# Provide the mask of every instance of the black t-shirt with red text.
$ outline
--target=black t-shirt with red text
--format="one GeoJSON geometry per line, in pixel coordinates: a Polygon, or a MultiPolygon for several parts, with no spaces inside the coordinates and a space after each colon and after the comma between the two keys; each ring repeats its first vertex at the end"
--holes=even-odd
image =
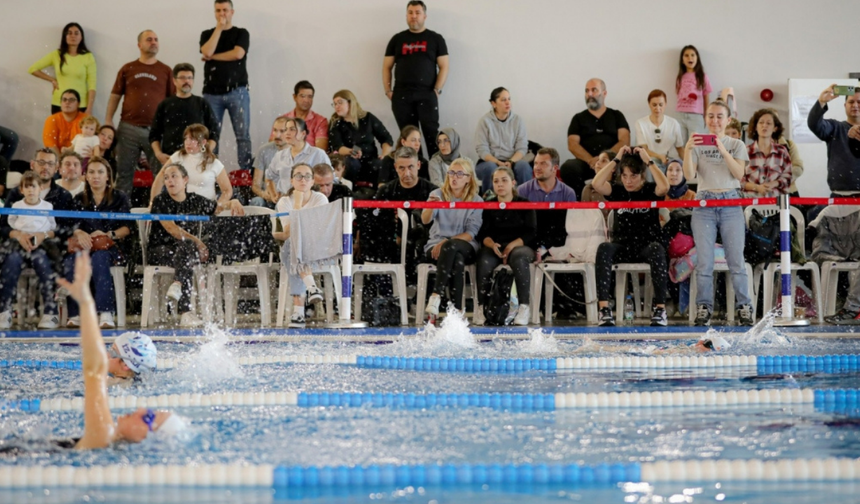
{"type": "Polygon", "coordinates": [[[393,36],[387,46],[385,56],[391,56],[395,57],[394,80],[394,90],[432,90],[435,86],[437,75],[437,57],[448,55],[447,45],[443,37],[439,34],[428,29],[416,34],[406,30],[393,36]]]}

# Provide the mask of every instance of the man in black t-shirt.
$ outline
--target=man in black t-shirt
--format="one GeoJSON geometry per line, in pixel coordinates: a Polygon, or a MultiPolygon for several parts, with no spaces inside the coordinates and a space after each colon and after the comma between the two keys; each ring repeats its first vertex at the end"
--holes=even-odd
{"type": "Polygon", "coordinates": [[[560,172],[562,180],[575,191],[578,200],[582,200],[582,194],[586,180],[593,178],[595,171],[593,167],[602,151],[609,150],[619,152],[622,147],[630,144],[630,128],[624,116],[620,111],[605,107],[606,87],[603,80],[595,78],[587,82],[585,92],[587,109],[577,114],[572,118],[568,131],[568,149],[576,158],[565,162],[561,167],[560,172]]]}
{"type": "Polygon", "coordinates": [[[221,128],[225,111],[229,112],[233,130],[236,136],[238,163],[241,169],[251,170],[252,164],[252,145],[250,137],[250,100],[247,69],[247,52],[249,48],[249,34],[247,30],[231,25],[234,12],[232,0],[216,0],[214,5],[217,24],[215,28],[203,31],[200,38],[200,51],[205,62],[203,95],[210,104],[221,128]]]}
{"type": "Polygon", "coordinates": [[[319,188],[319,192],[326,196],[329,202],[333,202],[345,198],[352,197],[352,193],[348,187],[340,183],[335,182],[334,177],[334,170],[329,164],[322,163],[315,165],[312,169],[313,173],[314,183],[319,188]]]}
{"type": "Polygon", "coordinates": [[[192,90],[195,73],[193,65],[186,63],[179,63],[173,67],[173,77],[177,95],[166,98],[158,105],[149,134],[149,140],[156,156],[163,166],[168,163],[171,155],[184,146],[184,139],[183,135],[185,128],[192,124],[203,124],[209,131],[208,149],[214,149],[217,145],[220,131],[218,122],[211,107],[207,101],[201,97],[192,95],[192,90]]]}
{"type": "Polygon", "coordinates": [[[383,65],[383,84],[386,96],[392,101],[392,111],[401,131],[406,125],[420,126],[424,137],[428,160],[437,151],[436,138],[439,127],[438,98],[447,79],[449,61],[446,42],[441,35],[425,28],[426,14],[426,6],[422,0],[408,1],[406,18],[409,29],[399,33],[392,37],[386,49],[383,65]],[[394,72],[394,86],[392,89],[392,68],[394,72]]]}

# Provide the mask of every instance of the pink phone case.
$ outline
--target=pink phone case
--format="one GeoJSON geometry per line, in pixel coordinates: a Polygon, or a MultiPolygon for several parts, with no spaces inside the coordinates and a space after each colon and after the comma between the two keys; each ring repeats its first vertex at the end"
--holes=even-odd
{"type": "Polygon", "coordinates": [[[698,134],[696,135],[702,139],[702,145],[712,146],[716,146],[716,135],[710,134],[698,134]]]}

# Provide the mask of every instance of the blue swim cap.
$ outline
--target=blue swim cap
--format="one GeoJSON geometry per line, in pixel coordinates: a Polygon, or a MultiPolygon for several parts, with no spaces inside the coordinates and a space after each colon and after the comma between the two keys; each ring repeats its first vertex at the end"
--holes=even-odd
{"type": "Polygon", "coordinates": [[[116,338],[115,342],[120,356],[128,367],[137,374],[143,371],[155,370],[157,365],[157,350],[151,339],[147,336],[141,333],[126,332],[116,338]]]}

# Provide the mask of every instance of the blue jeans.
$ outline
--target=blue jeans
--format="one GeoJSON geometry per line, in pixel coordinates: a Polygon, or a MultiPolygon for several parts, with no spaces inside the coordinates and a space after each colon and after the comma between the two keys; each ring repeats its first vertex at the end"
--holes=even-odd
{"type": "MultiPolygon", "coordinates": [[[[0,156],[4,157],[7,161],[11,161],[14,154],[18,146],[19,138],[16,132],[10,129],[0,126],[0,144],[2,144],[2,148],[0,148],[0,156]]],[[[5,181],[0,179],[0,184],[5,185],[5,181]]]]}
{"type": "MultiPolygon", "coordinates": [[[[92,272],[91,287],[95,302],[97,313],[113,313],[115,309],[115,295],[113,278],[109,269],[115,264],[119,249],[115,247],[109,250],[91,251],[92,272]]],[[[75,254],[67,254],[63,261],[65,278],[71,282],[74,278],[74,270],[75,254]]],[[[71,296],[67,298],[68,317],[79,316],[79,307],[71,296]]]]}
{"type": "MultiPolygon", "coordinates": [[[[495,163],[482,160],[478,162],[475,168],[476,176],[481,182],[481,194],[493,188],[493,174],[498,167],[495,163]]],[[[528,162],[521,160],[513,164],[513,170],[516,180],[517,186],[531,179],[534,172],[528,162]]]]}
{"type": "MultiPolygon", "coordinates": [[[[717,232],[721,235],[726,258],[735,292],[735,303],[737,308],[751,303],[743,253],[745,242],[746,225],[742,207],[737,206],[729,207],[698,207],[693,209],[691,225],[697,252],[696,277],[697,296],[695,301],[697,305],[705,305],[713,311],[714,286],[713,281],[714,254],[717,232]]],[[[743,197],[738,189],[724,192],[700,191],[696,199],[703,200],[735,199],[743,197]]]]}
{"type": "Polygon", "coordinates": [[[11,302],[16,293],[17,284],[25,262],[29,262],[34,270],[39,280],[40,288],[44,305],[43,310],[44,314],[56,315],[58,311],[56,302],[54,298],[55,290],[55,273],[51,261],[44,249],[39,248],[29,253],[23,251],[13,250],[6,256],[0,269],[0,312],[11,311],[11,302]]]}
{"type": "MultiPolygon", "coordinates": [[[[241,87],[222,95],[204,94],[204,98],[208,101],[214,112],[222,132],[223,140],[223,121],[225,111],[229,112],[233,130],[236,137],[238,164],[241,169],[252,170],[252,145],[250,137],[250,95],[247,87],[241,87]]],[[[215,154],[219,153],[216,145],[215,154]]]]}

